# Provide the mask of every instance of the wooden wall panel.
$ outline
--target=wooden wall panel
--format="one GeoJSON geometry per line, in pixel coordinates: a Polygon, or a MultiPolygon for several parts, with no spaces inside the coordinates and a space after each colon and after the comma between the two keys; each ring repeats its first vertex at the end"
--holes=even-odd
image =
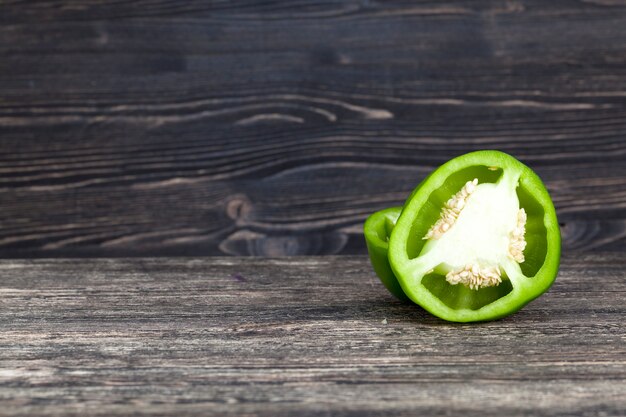
{"type": "Polygon", "coordinates": [[[451,157],[476,149],[501,149],[529,164],[543,177],[554,198],[562,225],[565,250],[626,249],[626,7],[618,2],[569,1],[467,2],[334,2],[22,1],[0,4],[0,256],[273,255],[364,254],[361,224],[369,213],[401,202],[428,172],[451,157]]]}

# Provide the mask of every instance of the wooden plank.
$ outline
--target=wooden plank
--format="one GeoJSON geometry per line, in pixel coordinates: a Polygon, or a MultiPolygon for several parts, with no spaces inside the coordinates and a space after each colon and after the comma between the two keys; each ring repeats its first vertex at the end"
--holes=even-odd
{"type": "Polygon", "coordinates": [[[213,258],[0,260],[0,399],[3,415],[289,415],[452,415],[485,416],[546,415],[619,416],[626,408],[626,370],[625,327],[626,262],[620,253],[598,253],[594,255],[572,254],[565,257],[554,288],[513,316],[494,322],[479,324],[452,324],[434,318],[416,306],[397,301],[380,285],[364,257],[268,258],[213,258]]]}
{"type": "Polygon", "coordinates": [[[359,227],[369,213],[400,202],[430,170],[452,157],[475,149],[496,148],[513,154],[536,169],[553,193],[563,227],[565,249],[590,250],[626,250],[626,6],[615,1],[517,1],[504,5],[486,1],[437,3],[340,1],[334,2],[189,2],[157,1],[122,2],[106,0],[85,2],[17,0],[0,6],[0,256],[267,255],[363,254],[364,246],[359,227]]]}

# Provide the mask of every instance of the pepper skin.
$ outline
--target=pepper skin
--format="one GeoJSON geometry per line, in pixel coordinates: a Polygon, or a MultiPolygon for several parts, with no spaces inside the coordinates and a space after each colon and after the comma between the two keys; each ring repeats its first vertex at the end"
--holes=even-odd
{"type": "Polygon", "coordinates": [[[364,231],[368,251],[373,268],[383,284],[392,294],[401,300],[405,301],[409,299],[402,289],[390,266],[388,258],[388,241],[392,230],[396,223],[402,209],[401,205],[400,207],[394,207],[379,211],[369,216],[364,225],[364,231]]]}

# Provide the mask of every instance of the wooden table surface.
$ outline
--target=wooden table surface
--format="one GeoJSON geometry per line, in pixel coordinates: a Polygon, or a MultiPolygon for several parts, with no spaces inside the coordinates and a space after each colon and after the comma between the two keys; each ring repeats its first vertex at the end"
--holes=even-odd
{"type": "Polygon", "coordinates": [[[626,409],[626,334],[625,319],[626,261],[621,253],[604,253],[565,255],[558,280],[549,292],[514,315],[498,321],[479,324],[453,324],[439,320],[414,305],[401,303],[388,294],[371,271],[367,258],[354,256],[270,259],[248,258],[152,258],[83,260],[0,260],[0,415],[7,416],[101,415],[105,416],[142,415],[385,416],[389,415],[538,416],[623,416],[626,409]]]}

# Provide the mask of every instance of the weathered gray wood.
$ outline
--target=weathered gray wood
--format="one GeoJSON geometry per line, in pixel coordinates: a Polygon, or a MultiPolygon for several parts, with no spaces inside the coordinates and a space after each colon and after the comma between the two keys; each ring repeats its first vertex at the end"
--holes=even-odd
{"type": "Polygon", "coordinates": [[[401,203],[430,170],[448,159],[471,150],[494,148],[509,152],[538,170],[555,199],[567,249],[588,250],[626,250],[626,5],[621,1],[517,0],[512,2],[466,1],[222,1],[16,0],[0,4],[0,256],[267,255],[364,254],[360,226],[370,212],[401,203]]]}
{"type": "Polygon", "coordinates": [[[491,323],[458,325],[440,321],[415,306],[398,302],[379,284],[364,257],[260,259],[254,258],[71,260],[6,260],[0,262],[0,414],[9,416],[54,415],[352,415],[454,415],[475,416],[554,415],[619,416],[626,410],[626,368],[625,327],[626,261],[621,253],[600,253],[594,256],[574,254],[565,257],[560,275],[552,290],[513,316],[491,323]]]}

